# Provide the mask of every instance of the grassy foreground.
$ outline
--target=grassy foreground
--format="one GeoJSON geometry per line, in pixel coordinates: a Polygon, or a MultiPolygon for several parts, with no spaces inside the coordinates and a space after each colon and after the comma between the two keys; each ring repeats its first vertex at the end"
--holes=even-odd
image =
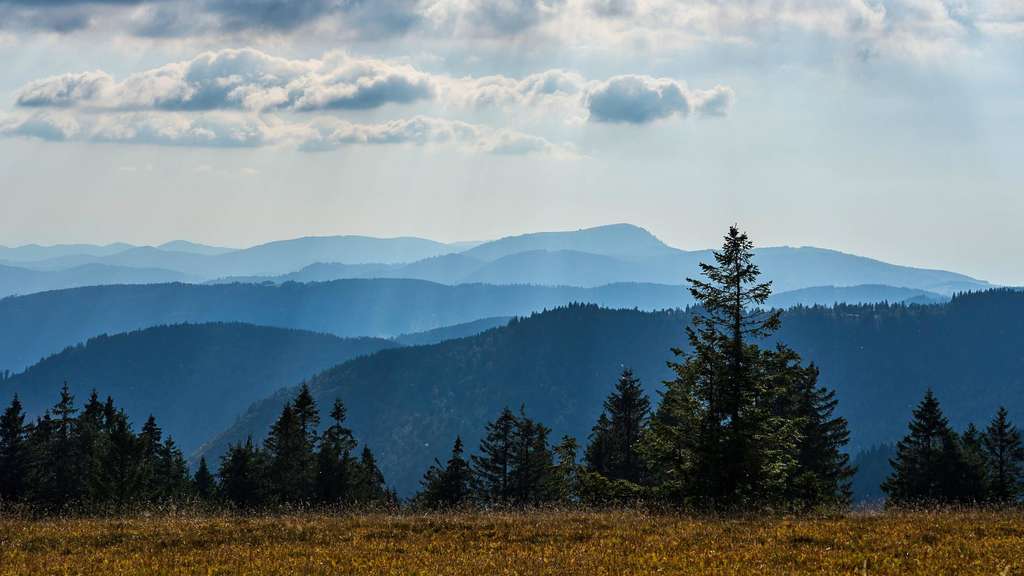
{"type": "Polygon", "coordinates": [[[0,574],[420,574],[427,575],[554,574],[607,575],[632,574],[918,574],[922,575],[959,574],[998,575],[1024,574],[1024,513],[970,511],[860,514],[831,518],[710,519],[628,512],[550,512],[434,515],[372,514],[346,516],[188,517],[45,520],[0,519],[0,574]]]}

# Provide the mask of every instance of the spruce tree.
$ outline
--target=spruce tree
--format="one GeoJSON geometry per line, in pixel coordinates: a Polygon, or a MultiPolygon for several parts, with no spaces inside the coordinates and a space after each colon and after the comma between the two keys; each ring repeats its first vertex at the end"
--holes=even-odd
{"type": "Polygon", "coordinates": [[[577,455],[579,448],[578,442],[574,437],[566,435],[553,450],[557,461],[552,476],[553,485],[552,492],[553,499],[561,503],[566,504],[577,502],[580,496],[580,467],[577,461],[577,455]]]}
{"type": "Polygon", "coordinates": [[[351,499],[354,503],[362,505],[372,505],[383,504],[393,499],[386,486],[384,476],[377,465],[376,460],[368,446],[364,445],[360,458],[355,468],[351,490],[351,499]]]}
{"type": "Polygon", "coordinates": [[[506,406],[496,420],[487,424],[485,436],[481,441],[478,454],[471,457],[474,479],[474,490],[478,499],[487,503],[509,504],[512,495],[510,474],[513,468],[512,456],[513,450],[512,444],[517,422],[515,415],[506,406]]]}
{"type": "Polygon", "coordinates": [[[988,426],[982,438],[982,446],[987,465],[989,485],[989,495],[994,502],[1002,504],[1014,502],[1024,493],[1024,445],[1022,445],[1021,434],[1009,421],[1007,409],[1000,407],[996,415],[988,426]]]}
{"type": "Polygon", "coordinates": [[[588,446],[587,461],[590,469],[610,479],[640,483],[645,480],[645,467],[639,454],[639,442],[645,429],[650,410],[650,402],[641,387],[639,379],[635,378],[631,370],[627,368],[623,370],[614,390],[604,402],[604,409],[593,431],[592,440],[593,450],[588,446]]]}
{"type": "MultiPolygon", "coordinates": [[[[790,454],[779,494],[787,507],[846,506],[852,499],[852,480],[855,470],[850,464],[849,455],[842,450],[850,438],[845,418],[833,416],[838,402],[833,391],[818,386],[819,369],[814,365],[802,366],[800,355],[780,343],[774,350],[763,352],[761,357],[762,383],[763,429],[760,435],[768,445],[773,439],[790,454]]],[[[762,459],[762,477],[772,477],[771,466],[779,467],[780,458],[762,459]]]]}
{"type": "Polygon", "coordinates": [[[417,496],[416,502],[427,507],[447,509],[457,507],[466,503],[470,495],[472,474],[468,464],[463,455],[464,450],[461,437],[457,437],[454,444],[450,458],[444,466],[438,460],[429,468],[421,482],[423,489],[417,496]]]}
{"type": "Polygon", "coordinates": [[[16,394],[11,403],[0,418],[0,502],[18,501],[24,499],[26,495],[30,461],[30,456],[28,440],[28,428],[25,424],[25,416],[22,405],[16,394]]]}
{"type": "Polygon", "coordinates": [[[960,472],[959,500],[971,503],[982,503],[990,500],[989,485],[989,477],[983,443],[983,435],[972,422],[960,437],[960,445],[963,463],[960,472]]]}
{"type": "Polygon", "coordinates": [[[936,504],[960,502],[966,499],[962,489],[965,464],[963,454],[958,436],[950,427],[933,392],[929,389],[914,411],[908,435],[897,443],[895,458],[890,461],[894,473],[882,483],[882,490],[887,494],[889,503],[894,505],[915,504],[936,504]]]}
{"type": "Polygon", "coordinates": [[[733,225],[724,239],[722,249],[714,252],[715,264],[700,263],[705,280],[688,279],[691,294],[701,305],[686,331],[691,350],[671,349],[677,360],[668,363],[676,377],[667,383],[639,450],[650,467],[648,471],[661,494],[687,506],[734,509],[755,506],[792,505],[794,497],[800,506],[843,503],[848,499],[850,469],[840,450],[846,439],[846,421],[832,416],[834,397],[816,386],[817,370],[802,366],[798,355],[785,348],[765,353],[755,342],[772,334],[780,326],[780,312],[761,310],[771,292],[771,282],[759,282],[759,269],[753,262],[753,243],[733,225]]]}
{"type": "Polygon", "coordinates": [[[197,470],[192,481],[193,491],[197,498],[203,502],[211,502],[215,500],[217,496],[217,489],[216,480],[210,471],[205,457],[201,457],[197,470]]]}
{"type": "Polygon", "coordinates": [[[548,441],[550,429],[526,416],[525,412],[522,408],[513,431],[510,456],[511,468],[509,475],[509,491],[513,503],[520,505],[535,505],[551,501],[553,497],[552,490],[553,486],[552,477],[554,460],[548,441]]]}
{"type": "Polygon", "coordinates": [[[319,500],[325,503],[339,503],[347,498],[355,462],[350,453],[357,447],[351,430],[344,426],[346,415],[346,409],[341,399],[336,399],[330,413],[332,423],[323,434],[317,456],[317,469],[316,488],[319,500]]]}
{"type": "Polygon", "coordinates": [[[272,426],[264,443],[268,466],[267,479],[272,496],[279,502],[288,503],[298,503],[308,498],[311,493],[307,475],[309,458],[306,452],[308,444],[298,415],[290,402],[286,402],[279,417],[272,426]]]}
{"type": "Polygon", "coordinates": [[[266,503],[265,464],[264,457],[260,450],[254,446],[250,436],[244,444],[231,445],[222,458],[218,473],[221,491],[224,497],[235,505],[241,508],[253,508],[266,503]]]}

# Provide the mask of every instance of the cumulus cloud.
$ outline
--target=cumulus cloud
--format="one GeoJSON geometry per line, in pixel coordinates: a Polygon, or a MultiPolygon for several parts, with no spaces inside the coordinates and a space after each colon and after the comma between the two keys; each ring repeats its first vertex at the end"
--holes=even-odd
{"type": "Polygon", "coordinates": [[[371,59],[355,59],[335,54],[321,60],[291,60],[274,57],[253,49],[228,49],[202,54],[189,61],[173,63],[126,77],[122,82],[101,71],[67,74],[31,82],[17,93],[17,104],[24,107],[63,107],[74,106],[124,110],[141,109],[188,110],[243,109],[250,110],[289,109],[293,110],[360,109],[375,108],[391,103],[408,103],[432,98],[436,87],[431,77],[408,66],[371,59]]]}
{"type": "Polygon", "coordinates": [[[711,116],[723,116],[728,110],[735,96],[730,88],[720,86],[708,91],[691,91],[682,83],[671,79],[632,75],[615,76],[589,88],[585,97],[585,104],[591,119],[600,122],[642,124],[674,116],[687,117],[691,112],[711,116]]]}
{"type": "Polygon", "coordinates": [[[406,64],[331,53],[320,59],[294,60],[275,57],[253,49],[232,49],[202,54],[191,60],[169,64],[116,80],[103,71],[66,74],[30,82],[17,93],[17,105],[28,108],[75,108],[87,111],[193,111],[238,110],[258,112],[282,111],[300,113],[381,108],[386,105],[410,105],[425,101],[438,101],[450,108],[489,108],[533,110],[571,120],[590,118],[597,121],[643,123],[675,115],[686,116],[692,112],[712,116],[726,115],[733,99],[732,91],[722,86],[709,90],[691,90],[678,80],[640,76],[619,76],[606,81],[589,80],[576,72],[554,69],[516,78],[501,75],[457,78],[424,72],[406,64]]]}
{"type": "Polygon", "coordinates": [[[571,146],[555,144],[541,137],[515,131],[444,119],[419,116],[381,123],[355,123],[334,117],[319,117],[306,122],[290,122],[274,116],[218,112],[195,114],[176,112],[135,112],[82,115],[67,111],[42,111],[23,116],[0,118],[0,136],[33,138],[42,140],[223,148],[247,148],[273,146],[289,147],[305,151],[325,151],[360,145],[450,146],[478,153],[523,155],[534,154],[558,157],[573,157],[577,154],[571,146]]]}

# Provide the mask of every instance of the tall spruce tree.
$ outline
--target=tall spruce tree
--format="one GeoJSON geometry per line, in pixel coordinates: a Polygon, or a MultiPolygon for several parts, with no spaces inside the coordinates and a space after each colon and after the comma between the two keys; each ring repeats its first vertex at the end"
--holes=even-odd
{"type": "Polygon", "coordinates": [[[688,279],[691,293],[701,307],[686,331],[691,350],[672,349],[677,361],[668,362],[676,377],[667,383],[641,447],[660,492],[680,502],[699,507],[728,508],[756,506],[797,505],[802,506],[841,503],[848,499],[850,471],[840,449],[846,441],[846,421],[833,417],[834,397],[816,386],[817,370],[801,366],[799,356],[790,350],[762,351],[755,342],[772,334],[780,325],[780,312],[761,310],[771,292],[771,282],[759,282],[759,269],[753,262],[753,243],[733,225],[724,239],[722,249],[714,252],[715,264],[700,264],[705,280],[688,279]],[[809,438],[810,433],[825,434],[824,438],[809,438]]]}
{"type": "Polygon", "coordinates": [[[510,456],[511,468],[509,475],[509,490],[512,502],[519,505],[535,505],[551,501],[554,497],[552,491],[553,486],[552,477],[554,462],[553,455],[548,442],[550,429],[526,416],[525,410],[521,408],[520,414],[516,419],[513,431],[510,456]]]}
{"type": "Polygon", "coordinates": [[[509,408],[505,407],[497,419],[487,424],[485,436],[481,441],[478,454],[471,457],[474,479],[474,490],[478,499],[487,503],[507,504],[511,502],[512,494],[511,473],[513,469],[513,439],[518,420],[509,408]]]}
{"type": "Polygon", "coordinates": [[[333,504],[345,501],[348,497],[350,486],[353,481],[353,472],[356,460],[350,455],[357,445],[350,429],[344,426],[347,412],[343,402],[339,399],[335,399],[330,415],[332,423],[323,434],[317,456],[317,469],[316,488],[318,497],[321,502],[333,504]]]}
{"type": "Polygon", "coordinates": [[[895,458],[890,461],[893,472],[881,485],[891,505],[956,503],[972,499],[973,495],[965,494],[963,480],[966,465],[958,435],[951,428],[934,393],[929,388],[923,399],[913,411],[913,418],[909,425],[909,434],[897,443],[895,458]]]}
{"type": "Polygon", "coordinates": [[[1009,422],[1008,413],[1005,407],[1000,407],[996,415],[988,426],[982,438],[982,446],[987,465],[989,485],[989,496],[994,502],[1003,504],[1014,502],[1024,494],[1024,448],[1019,430],[1009,422]]]}
{"type": "Polygon", "coordinates": [[[0,502],[20,501],[26,497],[27,486],[30,462],[30,456],[28,440],[28,428],[25,424],[25,416],[22,405],[16,394],[0,418],[0,502]]]}
{"type": "Polygon", "coordinates": [[[610,479],[641,483],[645,481],[646,474],[645,465],[639,453],[639,443],[646,427],[650,409],[650,401],[644,393],[639,381],[627,367],[618,380],[614,390],[604,402],[603,411],[593,431],[587,454],[588,468],[610,479]]]}

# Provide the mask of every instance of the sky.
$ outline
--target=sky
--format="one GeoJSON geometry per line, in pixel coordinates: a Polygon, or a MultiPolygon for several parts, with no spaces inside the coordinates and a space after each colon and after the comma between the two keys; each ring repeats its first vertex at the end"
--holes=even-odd
{"type": "Polygon", "coordinates": [[[816,245],[902,264],[950,269],[997,283],[1024,285],[1024,259],[1018,257],[1024,225],[1024,1],[1011,0],[0,0],[0,245],[78,242],[156,244],[178,238],[233,247],[305,235],[422,236],[450,242],[623,222],[643,226],[668,243],[686,250],[714,246],[729,223],[739,223],[759,245],[816,245]]]}

